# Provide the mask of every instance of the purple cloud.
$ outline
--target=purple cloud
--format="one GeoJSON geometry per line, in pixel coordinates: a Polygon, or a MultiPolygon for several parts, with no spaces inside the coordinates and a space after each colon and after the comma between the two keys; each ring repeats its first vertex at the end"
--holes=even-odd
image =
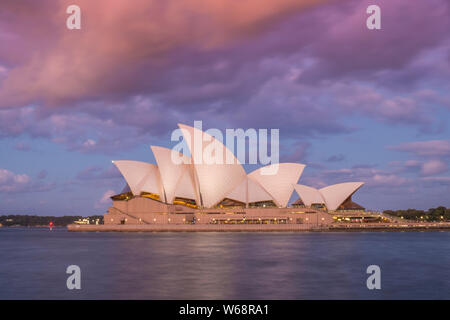
{"type": "MultiPolygon", "coordinates": [[[[6,44],[0,51],[0,142],[11,143],[13,149],[25,151],[41,139],[51,143],[53,152],[61,147],[82,162],[85,169],[77,174],[67,169],[65,187],[74,189],[87,184],[113,191],[119,180],[117,172],[90,165],[89,156],[104,157],[126,151],[132,157],[136,147],[168,143],[169,135],[179,121],[190,125],[195,120],[203,120],[206,128],[280,128],[282,161],[304,161],[317,175],[304,177],[306,182],[318,186],[352,180],[363,180],[372,197],[398,195],[405,204],[426,188],[440,194],[447,177],[436,177],[447,173],[450,155],[450,142],[442,138],[447,130],[450,105],[450,35],[449,6],[446,0],[419,1],[412,4],[407,0],[381,0],[376,3],[382,8],[382,30],[370,31],[365,28],[366,8],[372,1],[346,0],[341,1],[251,0],[242,2],[190,0],[168,0],[163,7],[159,1],[137,0],[132,4],[79,0],[85,19],[81,32],[69,32],[64,26],[68,1],[29,1],[21,2],[4,0],[0,9],[0,42],[6,44]],[[431,139],[400,144],[382,136],[376,138],[380,145],[393,145],[387,148],[411,155],[411,159],[404,161],[389,158],[374,165],[353,166],[351,162],[370,158],[370,147],[364,146],[347,154],[341,149],[359,139],[371,140],[370,131],[385,129],[405,134],[417,134],[416,139],[431,139]],[[343,160],[342,153],[349,168],[335,168],[343,160]]],[[[19,182],[21,174],[3,172],[3,188],[13,184],[12,190],[29,190],[33,187],[42,188],[43,181],[19,182]]],[[[46,161],[52,156],[35,153],[46,161]]]]}
{"type": "Polygon", "coordinates": [[[122,177],[120,173],[115,166],[112,165],[106,168],[94,166],[90,166],[84,169],[77,174],[76,178],[80,180],[96,180],[113,179],[120,178],[122,177]]]}
{"type": "Polygon", "coordinates": [[[45,170],[41,170],[37,176],[37,178],[41,180],[46,178],[48,174],[49,173],[45,170]]]}
{"type": "Polygon", "coordinates": [[[14,148],[15,150],[22,151],[30,151],[31,149],[31,147],[29,143],[23,141],[19,141],[15,144],[14,148]]]}
{"type": "Polygon", "coordinates": [[[34,192],[38,192],[49,191],[54,187],[54,183],[46,183],[38,181],[34,181],[29,175],[25,174],[18,174],[8,170],[0,168],[0,193],[9,193],[28,192],[26,193],[34,192]]]}
{"type": "Polygon", "coordinates": [[[329,162],[340,162],[344,160],[345,160],[345,156],[342,154],[336,154],[338,155],[333,155],[329,157],[326,161],[329,162]]]}
{"type": "Polygon", "coordinates": [[[450,157],[450,140],[431,140],[427,141],[417,141],[404,143],[396,146],[388,146],[388,149],[402,151],[410,153],[416,155],[426,157],[450,157]]]}
{"type": "Polygon", "coordinates": [[[433,175],[440,174],[444,173],[448,171],[448,164],[445,162],[441,160],[430,160],[423,163],[421,170],[422,175],[428,176],[429,175],[433,175]]]}
{"type": "Polygon", "coordinates": [[[4,169],[0,169],[0,191],[5,193],[16,192],[24,190],[30,185],[31,179],[28,175],[24,174],[16,174],[8,170],[4,169]]]}

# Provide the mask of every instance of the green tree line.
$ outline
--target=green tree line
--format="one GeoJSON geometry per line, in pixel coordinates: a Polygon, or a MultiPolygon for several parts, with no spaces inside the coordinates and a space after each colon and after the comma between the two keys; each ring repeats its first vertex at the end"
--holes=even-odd
{"type": "MultiPolygon", "coordinates": [[[[48,225],[52,221],[54,226],[66,226],[73,223],[75,221],[86,217],[78,216],[62,216],[58,217],[54,216],[47,216],[25,215],[0,215],[0,224],[4,226],[37,226],[48,225]]],[[[96,219],[100,219],[98,223],[103,224],[103,216],[94,215],[87,217],[90,221],[91,224],[95,224],[96,219]]]]}
{"type": "Polygon", "coordinates": [[[424,210],[411,209],[403,210],[386,210],[382,213],[389,215],[398,217],[402,217],[405,219],[411,220],[434,221],[450,221],[450,208],[445,207],[441,206],[436,208],[431,208],[426,211],[424,210]]]}

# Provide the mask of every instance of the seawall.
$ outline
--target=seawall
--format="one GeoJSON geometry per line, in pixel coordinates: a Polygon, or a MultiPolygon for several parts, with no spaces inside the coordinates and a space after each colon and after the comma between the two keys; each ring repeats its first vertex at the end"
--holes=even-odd
{"type": "Polygon", "coordinates": [[[249,225],[225,225],[203,224],[192,225],[184,224],[163,224],[115,225],[78,225],[72,224],[67,226],[68,231],[75,232],[354,232],[363,231],[363,232],[374,231],[450,231],[450,223],[431,223],[429,224],[419,224],[401,225],[389,224],[367,225],[328,225],[320,226],[308,224],[271,224],[249,225]]]}

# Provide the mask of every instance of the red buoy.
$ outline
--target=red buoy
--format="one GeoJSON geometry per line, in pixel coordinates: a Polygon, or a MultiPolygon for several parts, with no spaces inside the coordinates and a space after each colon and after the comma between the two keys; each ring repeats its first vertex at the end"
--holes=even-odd
{"type": "Polygon", "coordinates": [[[53,222],[51,220],[49,224],[50,230],[51,231],[53,226],[53,222]]]}

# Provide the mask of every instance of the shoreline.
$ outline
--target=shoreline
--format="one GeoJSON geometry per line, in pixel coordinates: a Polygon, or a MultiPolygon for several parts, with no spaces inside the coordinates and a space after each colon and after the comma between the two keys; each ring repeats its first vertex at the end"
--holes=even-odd
{"type": "MultiPolygon", "coordinates": [[[[18,228],[46,228],[50,229],[50,227],[47,225],[38,225],[28,226],[16,225],[8,226],[2,225],[4,226],[0,226],[0,228],[6,229],[13,228],[11,229],[18,228]]],[[[53,226],[52,228],[55,229],[60,229],[67,228],[67,226],[61,225],[57,226],[53,226]]]]}
{"type": "Polygon", "coordinates": [[[380,225],[376,226],[372,225],[364,226],[326,226],[287,224],[274,225],[217,225],[207,224],[199,225],[190,225],[176,224],[170,225],[166,224],[162,225],[105,225],[76,225],[72,224],[67,226],[68,232],[374,232],[431,231],[450,231],[450,224],[433,224],[427,225],[423,224],[417,225],[380,225]]]}

